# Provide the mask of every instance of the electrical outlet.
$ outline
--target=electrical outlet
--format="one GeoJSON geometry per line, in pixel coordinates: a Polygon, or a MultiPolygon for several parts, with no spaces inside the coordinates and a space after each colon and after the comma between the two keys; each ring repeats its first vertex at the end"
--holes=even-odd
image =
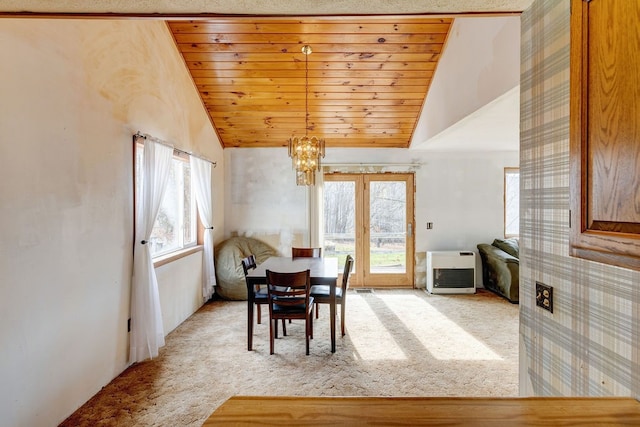
{"type": "Polygon", "coordinates": [[[427,222],[427,229],[433,229],[433,223],[431,222],[427,222]]]}
{"type": "Polygon", "coordinates": [[[536,282],[536,305],[553,313],[553,287],[540,282],[536,282]]]}

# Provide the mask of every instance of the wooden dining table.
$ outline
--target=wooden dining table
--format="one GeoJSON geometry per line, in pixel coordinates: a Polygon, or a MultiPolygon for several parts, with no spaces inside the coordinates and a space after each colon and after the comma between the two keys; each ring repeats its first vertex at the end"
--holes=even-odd
{"type": "Polygon", "coordinates": [[[248,301],[248,350],[252,351],[253,327],[254,294],[253,289],[255,285],[262,285],[266,284],[266,270],[278,272],[297,272],[306,270],[310,270],[310,279],[311,285],[327,285],[330,289],[330,310],[331,352],[335,354],[335,339],[336,329],[335,325],[336,311],[336,290],[338,275],[338,258],[314,258],[300,257],[296,258],[288,257],[270,257],[264,262],[260,264],[254,269],[249,271],[246,277],[248,301]]]}

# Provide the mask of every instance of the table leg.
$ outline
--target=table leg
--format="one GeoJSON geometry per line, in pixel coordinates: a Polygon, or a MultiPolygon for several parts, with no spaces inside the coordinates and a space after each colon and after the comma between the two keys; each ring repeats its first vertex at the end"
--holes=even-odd
{"type": "Polygon", "coordinates": [[[247,322],[248,340],[248,351],[252,350],[253,325],[253,309],[254,305],[252,289],[248,289],[248,299],[247,297],[248,307],[247,311],[248,315],[247,318],[248,324],[247,322]]]}

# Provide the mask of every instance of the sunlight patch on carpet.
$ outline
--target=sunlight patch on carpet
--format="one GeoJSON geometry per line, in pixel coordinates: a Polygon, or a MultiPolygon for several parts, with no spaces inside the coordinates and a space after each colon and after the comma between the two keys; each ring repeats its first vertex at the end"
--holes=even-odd
{"type": "Polygon", "coordinates": [[[394,339],[392,334],[378,318],[370,307],[365,303],[360,295],[356,294],[349,297],[349,303],[351,307],[357,307],[357,310],[361,311],[367,322],[356,325],[351,325],[349,335],[354,347],[356,351],[356,357],[362,360],[406,360],[406,356],[398,344],[394,339]]]}
{"type": "Polygon", "coordinates": [[[502,357],[453,321],[445,314],[435,309],[426,299],[413,295],[389,295],[384,298],[384,303],[425,348],[433,357],[439,360],[503,360],[502,357]]]}

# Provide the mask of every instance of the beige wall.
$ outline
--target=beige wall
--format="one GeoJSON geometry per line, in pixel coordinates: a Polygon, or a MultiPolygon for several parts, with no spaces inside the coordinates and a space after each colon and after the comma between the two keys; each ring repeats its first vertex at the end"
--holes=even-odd
{"type": "MultiPolygon", "coordinates": [[[[56,425],[127,367],[128,350],[127,321],[129,314],[133,208],[132,179],[132,134],[139,130],[170,142],[178,147],[219,161],[213,176],[216,240],[222,239],[224,218],[222,186],[224,163],[221,149],[183,63],[163,22],[148,21],[24,20],[0,19],[0,177],[0,379],[0,425],[48,426],[56,425]]],[[[194,255],[158,269],[166,333],[200,307],[201,255],[194,255]]]]}

